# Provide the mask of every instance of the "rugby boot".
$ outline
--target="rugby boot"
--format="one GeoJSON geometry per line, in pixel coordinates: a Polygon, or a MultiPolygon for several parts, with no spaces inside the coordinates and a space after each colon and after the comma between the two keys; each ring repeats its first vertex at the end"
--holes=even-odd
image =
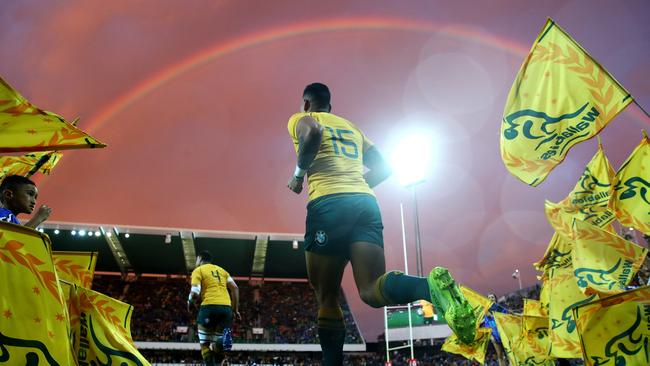
{"type": "Polygon", "coordinates": [[[438,315],[441,315],[462,343],[470,344],[474,341],[476,333],[476,317],[471,306],[462,293],[460,289],[446,268],[438,267],[434,267],[427,278],[431,299],[438,315]]]}

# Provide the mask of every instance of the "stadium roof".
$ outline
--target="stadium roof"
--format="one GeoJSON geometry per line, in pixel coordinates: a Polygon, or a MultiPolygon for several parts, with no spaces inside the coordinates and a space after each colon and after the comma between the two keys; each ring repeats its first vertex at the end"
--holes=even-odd
{"type": "Polygon", "coordinates": [[[95,271],[167,274],[188,274],[193,268],[197,253],[206,250],[212,254],[214,263],[226,269],[233,277],[250,277],[303,279],[307,277],[304,256],[304,247],[301,234],[255,233],[195,230],[190,229],[143,227],[61,222],[47,222],[40,227],[50,236],[54,251],[91,251],[99,253],[95,271]]]}

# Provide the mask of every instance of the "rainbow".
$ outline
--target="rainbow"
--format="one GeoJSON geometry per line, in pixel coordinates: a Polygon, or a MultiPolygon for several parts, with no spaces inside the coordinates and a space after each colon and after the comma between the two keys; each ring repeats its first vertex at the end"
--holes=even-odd
{"type": "Polygon", "coordinates": [[[86,130],[90,133],[100,127],[121,111],[127,108],[154,90],[191,70],[214,60],[247,48],[254,47],[284,39],[318,33],[342,31],[399,31],[429,33],[436,33],[454,38],[473,41],[498,49],[515,56],[522,57],[528,53],[528,49],[517,43],[463,26],[442,23],[434,24],[418,20],[399,18],[377,17],[355,17],[351,18],[323,19],[293,24],[246,35],[224,42],[220,42],[185,59],[161,70],[149,78],[142,81],[122,95],[116,98],[99,113],[91,119],[89,125],[86,130]]]}

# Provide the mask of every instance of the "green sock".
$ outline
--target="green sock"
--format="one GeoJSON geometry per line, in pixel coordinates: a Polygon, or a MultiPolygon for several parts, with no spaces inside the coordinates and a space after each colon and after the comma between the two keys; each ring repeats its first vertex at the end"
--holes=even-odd
{"type": "Polygon", "coordinates": [[[382,305],[393,305],[410,303],[419,300],[431,301],[427,279],[423,277],[418,277],[406,275],[398,271],[392,271],[384,274],[377,280],[375,285],[381,295],[386,303],[382,305]]]}
{"type": "Polygon", "coordinates": [[[341,307],[335,308],[320,308],[318,315],[318,332],[323,355],[323,366],[341,366],[343,363],[343,346],[345,338],[345,326],[341,307]]]}

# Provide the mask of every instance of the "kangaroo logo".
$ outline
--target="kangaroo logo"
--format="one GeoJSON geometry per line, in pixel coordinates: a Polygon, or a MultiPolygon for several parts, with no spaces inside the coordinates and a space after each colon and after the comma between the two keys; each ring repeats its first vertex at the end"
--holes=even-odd
{"type": "Polygon", "coordinates": [[[597,188],[607,188],[611,187],[611,184],[605,184],[600,182],[597,177],[593,175],[589,167],[586,167],[580,179],[579,184],[581,190],[574,192],[571,203],[575,205],[588,206],[606,204],[609,200],[609,191],[594,192],[597,188]]]}
{"type": "MultiPolygon", "coordinates": [[[[605,346],[605,357],[597,356],[590,356],[594,362],[594,366],[609,364],[609,360],[614,359],[614,366],[627,366],[629,361],[626,356],[634,356],[643,351],[644,353],[646,362],[650,362],[649,338],[647,333],[643,329],[639,329],[641,324],[641,311],[637,305],[636,319],[631,327],[610,339],[605,346]]],[[[631,363],[628,365],[635,365],[639,363],[631,363]]]]}
{"type": "Polygon", "coordinates": [[[592,295],[587,298],[583,300],[577,302],[566,307],[564,311],[562,312],[561,321],[557,319],[551,319],[552,324],[551,329],[556,329],[560,327],[566,323],[566,329],[567,333],[573,333],[576,327],[576,322],[572,314],[572,310],[576,307],[591,302],[597,295],[592,295]]]}
{"type": "Polygon", "coordinates": [[[600,183],[597,177],[593,175],[589,167],[586,167],[580,179],[580,186],[583,190],[575,193],[589,193],[593,192],[595,188],[600,187],[607,188],[611,186],[610,184],[606,184],[600,183]]]}
{"type": "Polygon", "coordinates": [[[513,140],[517,138],[521,135],[525,138],[531,140],[537,140],[538,144],[535,148],[536,151],[545,144],[551,143],[541,155],[541,159],[546,160],[555,155],[559,154],[563,154],[568,145],[573,141],[587,136],[590,132],[585,130],[589,128],[591,123],[601,114],[594,106],[583,116],[577,124],[565,127],[562,131],[558,131],[558,124],[564,121],[575,119],[587,110],[589,103],[587,102],[575,111],[555,117],[550,116],[544,112],[538,111],[531,109],[526,109],[514,112],[503,118],[503,122],[508,125],[503,131],[503,137],[508,140],[513,140]]]}
{"type": "Polygon", "coordinates": [[[623,183],[619,183],[616,187],[617,191],[626,188],[620,195],[621,200],[629,199],[634,197],[638,194],[640,197],[646,204],[650,205],[650,202],[647,197],[648,193],[648,189],[650,188],[650,183],[640,177],[631,177],[623,183]]]}
{"type": "Polygon", "coordinates": [[[59,364],[55,359],[45,344],[37,340],[31,340],[15,338],[10,337],[1,333],[0,334],[0,363],[8,362],[11,358],[8,347],[14,347],[32,349],[26,353],[24,362],[15,358],[10,362],[14,364],[23,364],[27,366],[38,366],[41,360],[41,354],[43,357],[43,363],[47,362],[48,365],[59,366],[59,364]]]}
{"type": "Polygon", "coordinates": [[[536,335],[539,340],[543,339],[546,337],[548,337],[548,327],[540,327],[533,330],[532,333],[536,335]]]}
{"type": "Polygon", "coordinates": [[[578,279],[577,284],[580,288],[586,288],[588,285],[590,283],[597,286],[607,286],[610,291],[618,282],[610,277],[618,269],[621,263],[621,259],[619,259],[613,267],[608,270],[599,270],[587,268],[579,268],[574,271],[574,276],[578,279]]]}
{"type": "Polygon", "coordinates": [[[566,252],[561,252],[557,249],[553,249],[547,261],[547,266],[550,270],[550,268],[566,268],[570,267],[572,263],[571,254],[571,248],[566,252]]]}
{"type": "MultiPolygon", "coordinates": [[[[88,315],[89,327],[93,341],[97,349],[103,353],[102,357],[97,357],[89,362],[90,365],[101,365],[100,359],[107,359],[107,365],[111,365],[114,361],[122,365],[127,365],[129,360],[131,365],[138,366],[144,366],[137,356],[127,351],[123,351],[112,348],[111,345],[106,345],[101,342],[96,335],[91,316],[88,315]]],[[[88,363],[80,362],[80,366],[88,363]]]]}

